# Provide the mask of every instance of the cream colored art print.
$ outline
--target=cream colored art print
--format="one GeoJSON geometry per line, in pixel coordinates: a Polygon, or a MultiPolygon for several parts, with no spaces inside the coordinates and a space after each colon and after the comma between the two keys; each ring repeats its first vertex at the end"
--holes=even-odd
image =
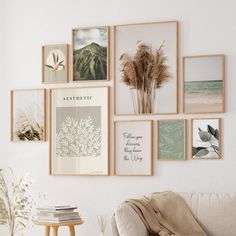
{"type": "Polygon", "coordinates": [[[178,50],[178,22],[172,21],[169,22],[145,23],[141,24],[121,25],[115,26],[115,96],[114,107],[116,115],[129,115],[152,114],[177,114],[177,74],[178,62],[177,58],[178,50]]]}
{"type": "Polygon", "coordinates": [[[50,94],[51,102],[51,174],[74,175],[108,175],[108,169],[109,165],[108,160],[108,146],[109,128],[108,97],[108,87],[102,87],[100,88],[80,88],[58,89],[52,89],[50,94]]]}

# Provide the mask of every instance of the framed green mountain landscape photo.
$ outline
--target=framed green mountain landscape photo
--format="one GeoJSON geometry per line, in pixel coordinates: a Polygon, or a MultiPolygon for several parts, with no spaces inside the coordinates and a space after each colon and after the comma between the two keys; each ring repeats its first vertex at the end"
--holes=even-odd
{"type": "Polygon", "coordinates": [[[42,48],[42,83],[64,83],[68,82],[68,44],[57,44],[55,45],[44,45],[42,48]]]}
{"type": "Polygon", "coordinates": [[[102,26],[100,27],[92,27],[73,29],[72,32],[73,56],[73,81],[104,81],[109,80],[109,26],[102,26]]]}

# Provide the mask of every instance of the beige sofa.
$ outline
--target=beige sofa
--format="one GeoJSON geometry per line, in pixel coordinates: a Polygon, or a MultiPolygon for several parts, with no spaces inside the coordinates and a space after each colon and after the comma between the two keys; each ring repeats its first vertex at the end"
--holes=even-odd
{"type": "MultiPolygon", "coordinates": [[[[229,194],[229,193],[216,194],[214,193],[179,193],[184,199],[192,211],[195,217],[208,235],[209,236],[236,236],[236,193],[229,194]]],[[[113,236],[147,236],[149,235],[144,225],[138,216],[135,212],[131,207],[124,203],[116,209],[112,222],[113,236]]]]}

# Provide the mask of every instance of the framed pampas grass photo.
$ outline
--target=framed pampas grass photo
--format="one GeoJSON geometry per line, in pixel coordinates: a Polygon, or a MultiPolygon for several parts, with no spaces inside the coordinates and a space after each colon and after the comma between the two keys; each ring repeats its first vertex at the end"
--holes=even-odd
{"type": "Polygon", "coordinates": [[[170,21],[168,22],[161,22],[121,25],[114,26],[114,41],[115,51],[114,55],[115,71],[114,92],[115,96],[114,101],[114,105],[115,115],[136,115],[159,114],[176,114],[178,111],[177,102],[178,52],[178,21],[170,21]]]}

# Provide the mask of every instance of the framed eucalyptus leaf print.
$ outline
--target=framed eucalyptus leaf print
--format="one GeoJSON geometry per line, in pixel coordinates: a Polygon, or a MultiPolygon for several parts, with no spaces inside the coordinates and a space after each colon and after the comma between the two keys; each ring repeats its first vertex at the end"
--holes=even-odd
{"type": "Polygon", "coordinates": [[[177,119],[175,120],[161,120],[157,121],[157,158],[160,160],[186,160],[186,120],[177,119]]]}
{"type": "Polygon", "coordinates": [[[109,91],[109,87],[95,87],[81,88],[66,88],[50,89],[50,120],[51,124],[50,131],[51,135],[50,142],[50,174],[55,175],[109,175],[109,91]]]}
{"type": "Polygon", "coordinates": [[[219,118],[207,118],[201,119],[193,119],[191,120],[192,126],[192,130],[191,145],[192,149],[191,154],[192,159],[220,159],[222,158],[221,153],[221,119],[219,118]]]}
{"type": "Polygon", "coordinates": [[[42,47],[42,82],[51,84],[56,83],[64,83],[68,82],[68,45],[66,44],[58,44],[54,45],[46,45],[42,47]]]}

